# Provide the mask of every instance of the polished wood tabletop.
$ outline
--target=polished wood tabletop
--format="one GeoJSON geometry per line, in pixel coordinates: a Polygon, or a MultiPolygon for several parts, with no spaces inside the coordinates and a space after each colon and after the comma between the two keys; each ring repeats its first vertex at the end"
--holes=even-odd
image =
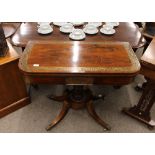
{"type": "MultiPolygon", "coordinates": [[[[124,43],[120,42],[74,42],[70,41],[66,42],[48,42],[30,41],[27,46],[21,58],[19,64],[20,69],[26,74],[31,74],[35,75],[41,74],[46,75],[48,74],[53,76],[57,74],[57,77],[62,76],[88,76],[88,75],[92,76],[96,76],[98,75],[103,76],[107,75],[113,77],[118,76],[122,76],[120,77],[126,76],[126,79],[119,79],[123,82],[127,82],[127,76],[130,80],[139,72],[140,68],[139,62],[136,57],[129,43],[125,42],[124,43]]],[[[111,83],[117,82],[116,77],[115,81],[111,81],[111,83]]]]}
{"type": "MultiPolygon", "coordinates": [[[[116,32],[114,35],[109,35],[109,36],[102,34],[99,31],[97,35],[87,35],[85,39],[86,43],[88,41],[111,41],[119,41],[128,42],[131,44],[132,48],[137,48],[141,47],[145,44],[145,40],[142,35],[138,28],[134,23],[120,22],[120,24],[119,26],[115,28],[116,32]]],[[[70,40],[68,34],[64,34],[59,31],[59,27],[55,26],[53,26],[54,32],[53,30],[52,34],[44,35],[38,34],[37,29],[37,23],[22,23],[20,27],[17,31],[13,36],[12,39],[12,43],[17,46],[24,47],[25,47],[28,42],[28,41],[32,40],[41,41],[68,41],[70,40]]]]}
{"type": "Polygon", "coordinates": [[[8,38],[12,36],[16,31],[20,25],[22,23],[15,23],[9,22],[6,22],[2,23],[2,26],[5,34],[5,38],[8,38]]]}
{"type": "Polygon", "coordinates": [[[46,42],[32,41],[28,43],[28,44],[20,60],[20,67],[23,71],[27,72],[36,73],[70,73],[74,74],[79,73],[83,74],[92,73],[112,74],[116,73],[121,74],[125,73],[130,74],[136,74],[139,70],[140,66],[138,61],[132,49],[129,44],[130,43],[124,42],[125,43],[119,42],[74,42],[70,41],[66,42],[46,42]]]}

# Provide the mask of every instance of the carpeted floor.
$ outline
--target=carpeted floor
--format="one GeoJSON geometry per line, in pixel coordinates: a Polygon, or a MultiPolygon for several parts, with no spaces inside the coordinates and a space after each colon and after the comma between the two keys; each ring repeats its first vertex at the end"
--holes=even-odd
{"type": "MultiPolygon", "coordinates": [[[[141,93],[135,91],[134,87],[138,82],[142,82],[144,80],[142,76],[138,75],[135,79],[134,82],[129,85],[124,86],[119,89],[115,89],[111,86],[95,86],[91,87],[91,88],[95,94],[102,93],[106,95],[105,99],[104,101],[100,100],[94,102],[95,107],[97,112],[106,122],[110,124],[112,128],[111,131],[106,131],[99,125],[90,117],[85,109],[76,111],[70,110],[64,119],[56,126],[52,130],[48,132],[55,133],[98,133],[118,133],[122,132],[129,133],[137,132],[135,133],[147,132],[152,133],[150,132],[155,132],[155,130],[148,130],[147,126],[121,113],[121,109],[124,107],[129,107],[137,103],[141,95],[141,93]]],[[[0,119],[0,132],[6,133],[23,133],[27,133],[46,132],[45,128],[55,117],[60,111],[62,104],[58,102],[50,101],[46,96],[50,93],[59,95],[63,92],[64,86],[57,85],[51,86],[53,85],[39,85],[39,91],[32,89],[32,102],[31,104],[8,115],[0,119]]],[[[152,115],[152,118],[155,118],[155,108],[153,107],[151,115],[152,115]]]]}

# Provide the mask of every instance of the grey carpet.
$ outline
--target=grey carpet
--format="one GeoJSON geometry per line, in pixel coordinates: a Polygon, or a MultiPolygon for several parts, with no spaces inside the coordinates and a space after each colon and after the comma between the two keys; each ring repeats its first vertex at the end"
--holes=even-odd
{"type": "MultiPolygon", "coordinates": [[[[141,95],[141,93],[135,91],[134,87],[138,82],[142,82],[144,80],[142,76],[138,75],[135,79],[134,82],[128,85],[124,86],[119,89],[115,89],[111,86],[95,86],[91,87],[91,88],[95,94],[102,93],[106,95],[105,99],[104,101],[100,100],[94,102],[94,105],[97,112],[103,120],[110,124],[112,128],[111,131],[106,131],[91,118],[85,109],[76,111],[70,109],[68,113],[64,119],[56,126],[48,132],[55,133],[110,133],[118,133],[122,132],[129,133],[134,133],[132,132],[140,133],[149,132],[147,133],[155,132],[155,130],[148,130],[147,126],[121,113],[121,109],[124,107],[129,107],[137,103],[141,95]]],[[[53,86],[49,85],[39,85],[39,91],[32,89],[32,103],[0,119],[0,132],[7,133],[38,133],[47,132],[45,128],[55,117],[60,111],[61,107],[62,107],[62,103],[56,102],[50,100],[45,96],[51,93],[59,95],[63,93],[64,86],[56,85],[53,86]]],[[[152,118],[155,118],[155,108],[153,107],[151,115],[152,115],[152,118]]]]}

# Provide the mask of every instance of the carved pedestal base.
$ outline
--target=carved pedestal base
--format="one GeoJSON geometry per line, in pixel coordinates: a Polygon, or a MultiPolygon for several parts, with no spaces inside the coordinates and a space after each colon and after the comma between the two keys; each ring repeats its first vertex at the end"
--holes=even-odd
{"type": "Polygon", "coordinates": [[[97,114],[94,109],[93,104],[93,100],[102,99],[103,99],[103,97],[102,95],[98,96],[93,96],[91,91],[88,88],[84,89],[84,86],[74,86],[72,90],[66,90],[63,96],[47,96],[51,99],[57,101],[63,102],[63,106],[62,109],[60,113],[51,123],[46,129],[47,130],[49,130],[61,121],[65,116],[70,108],[74,109],[75,110],[81,109],[86,107],[88,112],[99,124],[105,128],[105,130],[110,130],[110,126],[103,121],[97,114]]]}
{"type": "Polygon", "coordinates": [[[155,123],[152,119],[151,121],[150,111],[152,107],[154,102],[155,102],[155,81],[153,81],[149,79],[147,79],[147,83],[145,85],[145,89],[144,87],[143,93],[137,105],[133,107],[129,108],[124,108],[122,111],[128,115],[148,125],[148,127],[152,127],[151,128],[155,126],[155,123]]]}

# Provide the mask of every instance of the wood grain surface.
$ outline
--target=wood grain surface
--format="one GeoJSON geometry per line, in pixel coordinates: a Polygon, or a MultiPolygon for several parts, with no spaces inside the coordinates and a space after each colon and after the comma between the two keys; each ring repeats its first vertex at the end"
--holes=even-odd
{"type": "MultiPolygon", "coordinates": [[[[144,46],[145,42],[145,40],[142,35],[138,28],[134,23],[120,22],[120,24],[119,26],[115,28],[116,32],[114,35],[107,35],[101,34],[99,31],[97,35],[87,35],[84,41],[86,42],[89,41],[117,41],[128,42],[131,44],[132,48],[138,48],[144,46]]],[[[24,47],[25,47],[27,43],[31,40],[34,41],[34,40],[39,41],[70,41],[68,34],[61,33],[59,30],[59,27],[55,26],[53,26],[54,31],[50,34],[46,35],[42,35],[37,32],[37,23],[22,23],[20,27],[17,31],[13,36],[12,39],[12,43],[17,46],[24,47]]],[[[81,26],[80,28],[82,28],[81,26]]]]}
{"type": "Polygon", "coordinates": [[[25,72],[46,73],[77,73],[84,74],[88,73],[117,74],[115,73],[122,74],[124,73],[129,74],[136,74],[140,68],[139,63],[132,49],[128,43],[116,42],[96,42],[98,43],[90,42],[52,42],[43,42],[31,41],[27,46],[23,54],[19,64],[20,69],[25,72]]]}

